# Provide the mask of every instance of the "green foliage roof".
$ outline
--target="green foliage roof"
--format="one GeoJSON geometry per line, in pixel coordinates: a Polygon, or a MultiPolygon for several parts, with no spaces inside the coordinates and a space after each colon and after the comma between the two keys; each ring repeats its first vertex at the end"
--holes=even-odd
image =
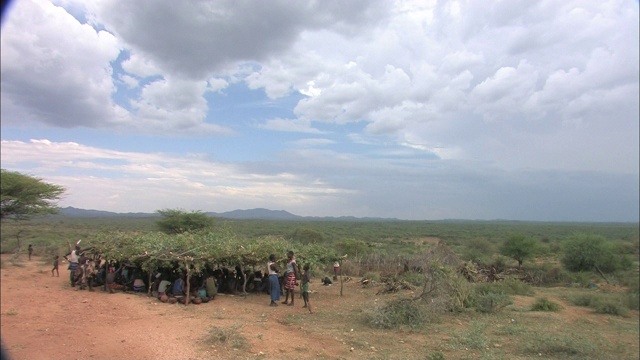
{"type": "Polygon", "coordinates": [[[321,262],[329,262],[336,258],[335,252],[325,247],[316,244],[306,245],[297,245],[295,249],[284,238],[267,236],[255,239],[239,238],[227,228],[221,227],[214,231],[193,233],[169,234],[161,232],[147,232],[143,233],[125,232],[104,232],[98,235],[92,244],[96,252],[102,254],[103,259],[132,262],[140,264],[144,270],[151,271],[159,267],[166,266],[176,262],[182,266],[191,266],[196,272],[200,272],[208,264],[213,265],[234,266],[238,264],[245,266],[257,266],[265,264],[270,254],[274,254],[282,259],[288,250],[293,250],[300,261],[313,264],[321,262]]]}

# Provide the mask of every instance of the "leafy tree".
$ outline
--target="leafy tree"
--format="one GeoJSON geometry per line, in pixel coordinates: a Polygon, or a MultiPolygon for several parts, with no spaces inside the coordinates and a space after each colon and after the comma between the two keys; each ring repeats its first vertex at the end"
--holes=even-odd
{"type": "Polygon", "coordinates": [[[625,266],[629,262],[621,261],[615,254],[613,243],[608,242],[606,238],[600,235],[590,234],[577,234],[568,239],[564,244],[563,249],[563,256],[561,259],[562,264],[570,271],[590,271],[594,269],[601,271],[608,272],[615,271],[618,267],[625,266]]]}
{"type": "Polygon", "coordinates": [[[160,230],[168,234],[178,234],[186,232],[196,232],[210,229],[213,225],[214,219],[199,211],[186,212],[178,209],[165,209],[156,211],[164,218],[156,222],[160,230]]]}
{"type": "Polygon", "coordinates": [[[55,203],[60,197],[65,190],[63,186],[47,183],[38,178],[22,174],[18,172],[14,172],[1,169],[0,214],[0,219],[4,219],[11,218],[19,220],[27,219],[32,216],[37,215],[56,213],[57,209],[55,203]]]}
{"type": "Polygon", "coordinates": [[[365,255],[370,252],[371,245],[361,240],[351,238],[348,238],[337,241],[334,245],[336,251],[340,254],[347,254],[352,257],[357,258],[365,255]]]}
{"type": "Polygon", "coordinates": [[[500,254],[514,259],[518,262],[518,266],[521,267],[524,260],[525,260],[531,257],[535,254],[537,247],[537,243],[535,239],[527,237],[523,235],[513,235],[506,239],[500,248],[500,254]]]}

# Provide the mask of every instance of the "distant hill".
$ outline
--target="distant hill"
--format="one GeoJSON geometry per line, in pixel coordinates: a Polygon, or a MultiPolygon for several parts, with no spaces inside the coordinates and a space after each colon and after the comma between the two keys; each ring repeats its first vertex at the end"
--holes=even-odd
{"type": "Polygon", "coordinates": [[[68,207],[64,208],[60,208],[57,214],[72,217],[89,217],[93,218],[106,217],[159,217],[160,215],[156,213],[119,213],[106,211],[81,209],[72,207],[68,207]]]}
{"type": "MultiPolygon", "coordinates": [[[[398,219],[386,218],[359,218],[350,216],[334,217],[305,217],[293,214],[283,210],[272,210],[261,208],[254,208],[256,209],[236,210],[221,213],[207,212],[206,214],[213,217],[240,220],[248,219],[265,220],[296,221],[296,220],[305,221],[398,221],[398,219]]],[[[81,209],[72,207],[59,208],[59,216],[92,218],[109,217],[159,217],[160,215],[156,213],[119,213],[106,211],[81,209]]]]}
{"type": "Polygon", "coordinates": [[[235,210],[227,212],[221,213],[210,212],[206,214],[214,217],[218,217],[232,219],[252,219],[275,220],[300,220],[304,218],[302,216],[295,215],[283,210],[272,210],[261,208],[255,208],[257,209],[239,210],[235,210]]]}

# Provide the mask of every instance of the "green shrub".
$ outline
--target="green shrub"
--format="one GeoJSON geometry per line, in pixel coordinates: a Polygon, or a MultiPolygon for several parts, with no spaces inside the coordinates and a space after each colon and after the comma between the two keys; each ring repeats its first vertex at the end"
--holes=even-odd
{"type": "Polygon", "coordinates": [[[615,254],[614,245],[601,235],[587,234],[579,234],[573,236],[564,243],[563,251],[564,253],[561,259],[562,264],[570,271],[589,271],[597,267],[604,272],[612,272],[619,269],[624,269],[631,264],[615,254]]]}
{"type": "Polygon", "coordinates": [[[493,265],[495,266],[498,271],[505,269],[506,265],[506,257],[499,255],[498,255],[494,257],[493,265]]]}
{"type": "Polygon", "coordinates": [[[210,328],[209,333],[206,337],[205,342],[212,345],[215,344],[229,345],[235,349],[242,349],[247,347],[249,343],[245,336],[240,333],[239,330],[241,326],[240,323],[232,326],[225,328],[214,326],[210,328]]]}
{"type": "Polygon", "coordinates": [[[509,295],[515,295],[532,296],[535,292],[532,286],[524,282],[514,278],[507,278],[501,281],[492,283],[479,283],[475,285],[474,291],[481,293],[503,293],[509,295]]]}
{"type": "Polygon", "coordinates": [[[596,275],[592,272],[586,272],[582,271],[580,272],[573,272],[567,274],[566,282],[569,286],[574,287],[585,288],[589,286],[592,282],[592,278],[596,275]]]}
{"type": "Polygon", "coordinates": [[[467,241],[465,244],[466,245],[461,255],[461,259],[465,261],[470,260],[480,264],[489,264],[491,260],[491,256],[495,253],[495,245],[486,239],[480,238],[475,238],[467,241]]]}
{"type": "Polygon", "coordinates": [[[634,310],[638,310],[638,301],[639,297],[637,292],[630,291],[632,292],[614,294],[592,293],[584,293],[568,296],[568,300],[576,306],[584,306],[592,308],[598,313],[622,316],[627,316],[628,312],[628,309],[634,310]]]}
{"type": "Polygon", "coordinates": [[[477,311],[483,313],[496,313],[500,311],[505,307],[512,304],[513,302],[509,296],[503,293],[496,293],[491,292],[478,294],[474,297],[474,304],[477,311]]]}
{"type": "Polygon", "coordinates": [[[533,303],[531,307],[531,311],[547,311],[556,312],[561,310],[562,306],[556,303],[549,300],[545,297],[541,297],[543,298],[537,298],[535,302],[533,303]]]}
{"type": "Polygon", "coordinates": [[[415,272],[410,271],[404,273],[397,279],[402,280],[403,280],[417,287],[419,287],[423,285],[425,281],[425,277],[423,274],[415,272]]]}
{"type": "Polygon", "coordinates": [[[635,281],[630,281],[625,300],[628,308],[632,310],[640,310],[640,283],[638,280],[637,274],[635,277],[635,281]]]}
{"type": "Polygon", "coordinates": [[[546,286],[555,285],[560,283],[564,283],[568,277],[565,271],[560,267],[549,264],[544,264],[540,266],[538,265],[533,265],[527,266],[524,270],[526,275],[529,280],[530,284],[534,286],[546,286]]]}
{"type": "Polygon", "coordinates": [[[640,310],[640,294],[637,292],[629,292],[626,294],[626,298],[625,300],[627,308],[631,309],[632,310],[640,310]]]}
{"type": "Polygon", "coordinates": [[[502,288],[506,294],[511,295],[533,296],[536,293],[532,286],[518,279],[514,278],[507,278],[499,283],[502,288]]]}
{"type": "Polygon", "coordinates": [[[403,327],[407,327],[414,329],[421,327],[424,323],[429,321],[427,310],[423,301],[416,301],[408,299],[398,299],[389,302],[373,311],[369,317],[368,321],[371,326],[376,328],[391,329],[398,329],[403,327]]]}
{"type": "Polygon", "coordinates": [[[601,314],[606,314],[626,317],[628,314],[628,310],[621,302],[614,299],[609,299],[604,301],[600,301],[595,304],[595,312],[601,314]]]}
{"type": "Polygon", "coordinates": [[[377,282],[381,281],[380,280],[380,273],[376,272],[368,271],[370,272],[366,272],[363,276],[363,280],[369,280],[377,282]]]}
{"type": "Polygon", "coordinates": [[[568,296],[568,300],[572,303],[577,306],[581,306],[588,307],[597,302],[596,296],[593,295],[595,294],[579,294],[575,295],[568,296]]]}
{"type": "Polygon", "coordinates": [[[428,304],[431,312],[438,313],[462,311],[468,304],[472,289],[471,284],[459,273],[453,268],[449,266],[443,265],[437,262],[432,262],[427,268],[424,275],[421,298],[428,304]]]}

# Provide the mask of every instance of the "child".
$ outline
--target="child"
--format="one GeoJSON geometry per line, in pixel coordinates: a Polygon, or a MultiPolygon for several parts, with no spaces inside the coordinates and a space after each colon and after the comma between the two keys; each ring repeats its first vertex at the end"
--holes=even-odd
{"type": "Polygon", "coordinates": [[[309,298],[309,291],[310,275],[309,271],[310,267],[307,263],[303,266],[304,273],[302,277],[302,294],[303,296],[304,304],[303,308],[308,308],[309,312],[313,314],[309,298]]]}
{"type": "Polygon", "coordinates": [[[33,249],[32,244],[29,244],[28,247],[28,259],[31,260],[33,252],[33,249]]]}
{"type": "Polygon", "coordinates": [[[53,269],[51,270],[52,274],[52,278],[54,275],[54,270],[57,274],[57,277],[59,277],[59,273],[58,269],[59,265],[59,257],[57,254],[54,259],[53,265],[53,269]]]}

